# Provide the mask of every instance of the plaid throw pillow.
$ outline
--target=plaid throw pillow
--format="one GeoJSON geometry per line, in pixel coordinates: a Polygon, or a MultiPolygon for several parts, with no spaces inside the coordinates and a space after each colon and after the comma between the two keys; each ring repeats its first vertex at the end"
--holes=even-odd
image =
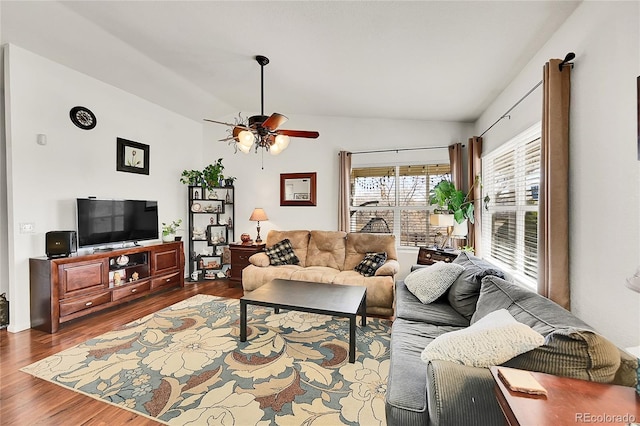
{"type": "Polygon", "coordinates": [[[276,266],[281,265],[292,264],[299,264],[299,259],[295,254],[292,247],[289,239],[285,239],[265,249],[265,253],[269,256],[270,264],[276,266]]]}
{"type": "Polygon", "coordinates": [[[384,264],[387,258],[387,252],[382,252],[380,253],[367,253],[362,261],[355,267],[355,271],[366,277],[373,276],[378,268],[384,264]]]}

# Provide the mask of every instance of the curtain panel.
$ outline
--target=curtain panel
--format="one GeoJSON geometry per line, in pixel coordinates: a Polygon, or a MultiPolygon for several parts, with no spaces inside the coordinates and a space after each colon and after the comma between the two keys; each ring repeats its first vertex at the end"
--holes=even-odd
{"type": "Polygon", "coordinates": [[[568,219],[569,134],[570,80],[571,68],[567,66],[559,69],[560,59],[553,59],[544,65],[543,88],[543,110],[542,119],[540,184],[538,226],[538,260],[539,264],[538,281],[538,293],[570,310],[568,219]]]}
{"type": "Polygon", "coordinates": [[[463,187],[465,183],[463,180],[462,157],[462,143],[457,143],[449,146],[448,148],[452,181],[456,188],[466,192],[467,189],[463,187]]]}
{"type": "Polygon", "coordinates": [[[480,185],[474,185],[477,176],[481,176],[482,168],[481,158],[482,150],[482,138],[475,136],[468,139],[467,162],[468,160],[467,171],[467,190],[473,187],[473,191],[470,195],[470,199],[474,200],[474,224],[469,224],[467,239],[467,244],[474,248],[476,256],[481,257],[481,238],[482,198],[482,190],[480,185]]]}
{"type": "Polygon", "coordinates": [[[350,228],[349,200],[350,196],[350,184],[351,162],[352,155],[351,152],[343,151],[339,151],[339,178],[338,201],[338,231],[349,232],[350,228]]]}

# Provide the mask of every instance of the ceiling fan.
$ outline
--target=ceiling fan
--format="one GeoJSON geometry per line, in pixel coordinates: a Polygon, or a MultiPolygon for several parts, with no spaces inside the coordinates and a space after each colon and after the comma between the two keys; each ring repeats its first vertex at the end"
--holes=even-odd
{"type": "Polygon", "coordinates": [[[315,131],[310,131],[279,129],[279,127],[289,119],[285,116],[278,113],[274,113],[269,116],[264,115],[264,68],[269,62],[268,58],[258,54],[255,59],[261,67],[261,114],[252,116],[245,121],[241,116],[239,122],[233,124],[209,119],[203,120],[231,127],[230,132],[230,136],[221,140],[235,143],[236,148],[245,153],[249,152],[254,144],[256,153],[259,147],[263,148],[268,151],[273,155],[276,155],[283,151],[289,145],[289,137],[293,137],[310,138],[314,139],[319,137],[319,132],[315,131]]]}

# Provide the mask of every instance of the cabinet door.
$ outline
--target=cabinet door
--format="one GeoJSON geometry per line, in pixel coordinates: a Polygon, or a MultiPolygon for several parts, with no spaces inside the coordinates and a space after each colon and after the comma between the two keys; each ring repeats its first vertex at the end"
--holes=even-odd
{"type": "Polygon", "coordinates": [[[108,287],[108,259],[101,259],[81,262],[70,264],[63,264],[58,266],[60,298],[65,298],[88,293],[108,287]]]}
{"type": "Polygon", "coordinates": [[[160,248],[157,249],[152,252],[152,266],[153,268],[152,275],[160,274],[178,269],[180,266],[180,258],[178,249],[175,245],[172,247],[167,247],[166,249],[160,248]]]}

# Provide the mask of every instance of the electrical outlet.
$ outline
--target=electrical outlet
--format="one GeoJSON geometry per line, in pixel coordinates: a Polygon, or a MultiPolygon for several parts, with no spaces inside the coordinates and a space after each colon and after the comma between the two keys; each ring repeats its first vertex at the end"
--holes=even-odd
{"type": "Polygon", "coordinates": [[[20,233],[24,234],[27,233],[34,233],[35,231],[35,224],[30,222],[31,223],[20,223],[20,233]]]}

